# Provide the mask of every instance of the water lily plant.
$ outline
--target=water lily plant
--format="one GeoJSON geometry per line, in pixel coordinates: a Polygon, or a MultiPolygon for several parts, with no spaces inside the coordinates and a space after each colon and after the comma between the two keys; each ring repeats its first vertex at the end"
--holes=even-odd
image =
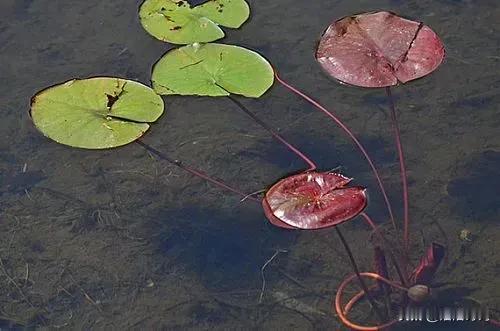
{"type": "Polygon", "coordinates": [[[332,23],[326,30],[321,39],[316,52],[316,59],[329,75],[346,84],[370,88],[385,88],[388,97],[392,122],[400,164],[403,191],[404,213],[404,247],[408,250],[409,232],[409,204],[407,178],[399,127],[391,87],[423,77],[434,71],[443,61],[445,54],[443,43],[433,30],[425,24],[407,19],[390,12],[380,11],[359,14],[342,18],[332,23]]]}
{"type": "Polygon", "coordinates": [[[374,163],[354,133],[336,115],[280,77],[267,60],[256,52],[239,46],[210,43],[223,37],[224,33],[221,27],[238,28],[249,18],[249,6],[244,0],[210,0],[193,7],[186,0],[145,0],[139,10],[141,23],[147,32],[159,40],[183,46],[169,50],[152,68],[152,88],[137,82],[115,77],[98,77],[71,80],[42,90],[32,98],[30,114],[36,127],[48,138],[69,146],[90,149],[113,148],[133,142],[160,158],[219,187],[261,204],[265,215],[271,224],[289,230],[312,230],[334,227],[349,256],[354,272],[341,283],[337,291],[334,306],[337,314],[344,325],[356,330],[381,330],[397,323],[380,310],[376,301],[377,297],[384,295],[386,299],[386,309],[390,309],[392,288],[405,292],[404,300],[416,302],[424,299],[445,252],[444,246],[433,242],[417,267],[410,271],[406,261],[409,238],[408,189],[402,146],[391,87],[425,76],[435,70],[443,60],[445,52],[439,37],[425,24],[406,19],[389,12],[372,12],[342,18],[333,22],[325,31],[316,51],[316,59],[328,74],[345,84],[374,88],[384,87],[388,97],[400,164],[403,187],[404,215],[403,239],[406,256],[390,245],[381,230],[364,210],[367,205],[366,188],[359,186],[350,186],[352,179],[336,172],[320,172],[313,161],[279,134],[266,122],[258,117],[232,95],[257,98],[263,95],[273,84],[275,80],[310,103],[340,126],[354,142],[369,163],[384,197],[393,227],[397,228],[393,211],[381,178],[374,163]],[[164,103],[160,95],[191,95],[213,97],[226,97],[309,166],[302,172],[280,179],[267,190],[262,198],[246,193],[177,160],[161,152],[139,139],[164,112],[164,103]],[[360,272],[347,241],[338,226],[360,215],[367,223],[382,247],[375,246],[376,272],[360,272]],[[365,326],[352,322],[347,316],[357,302],[367,297],[382,323],[375,326],[365,326]],[[363,289],[344,305],[343,296],[345,288],[356,278],[363,289]],[[390,280],[385,254],[398,273],[399,281],[390,280]],[[363,278],[370,278],[377,281],[376,285],[368,287],[363,278]]]}

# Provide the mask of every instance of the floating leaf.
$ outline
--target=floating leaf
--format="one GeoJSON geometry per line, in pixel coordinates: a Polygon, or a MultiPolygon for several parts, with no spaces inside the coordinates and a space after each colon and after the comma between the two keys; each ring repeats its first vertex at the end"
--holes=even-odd
{"type": "Polygon", "coordinates": [[[76,147],[92,149],[102,149],[120,146],[133,141],[142,136],[149,128],[148,122],[154,122],[160,117],[164,110],[163,100],[151,88],[133,81],[109,77],[97,77],[82,80],[76,79],[42,90],[31,99],[31,116],[36,127],[46,136],[62,144],[76,147]]]}
{"type": "Polygon", "coordinates": [[[272,224],[285,228],[316,229],[334,226],[346,221],[356,216],[366,207],[367,201],[365,189],[361,187],[347,187],[351,179],[336,173],[324,172],[307,172],[285,178],[274,185],[267,191],[262,203],[265,214],[272,224]]]}
{"type": "Polygon", "coordinates": [[[424,76],[435,70],[443,61],[445,53],[443,44],[437,35],[426,25],[403,18],[389,12],[373,12],[343,18],[331,24],[324,33],[319,44],[316,55],[317,60],[330,75],[345,83],[365,87],[382,87],[395,85],[399,82],[404,83],[424,76]]]}
{"type": "Polygon", "coordinates": [[[186,0],[146,0],[140,7],[139,14],[141,22],[146,31],[159,40],[176,44],[188,44],[196,42],[209,42],[217,40],[224,37],[224,32],[220,29],[219,25],[231,28],[238,28],[249,18],[249,5],[243,0],[211,0],[195,7],[191,7],[186,0]]]}
{"type": "Polygon", "coordinates": [[[274,76],[272,67],[264,58],[257,53],[241,47],[214,43],[210,44],[199,44],[194,44],[171,50],[158,61],[153,68],[152,79],[153,87],[157,93],[165,95],[173,94],[186,95],[221,96],[226,96],[231,93],[243,95],[247,97],[259,97],[273,84],[274,76]]]}

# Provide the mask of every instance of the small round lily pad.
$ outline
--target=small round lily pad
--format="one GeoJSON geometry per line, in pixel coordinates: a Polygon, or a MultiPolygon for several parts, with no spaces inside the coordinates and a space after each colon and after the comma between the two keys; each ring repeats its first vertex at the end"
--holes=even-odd
{"type": "Polygon", "coordinates": [[[209,42],[224,38],[224,33],[219,25],[231,28],[238,28],[249,18],[249,5],[243,0],[210,0],[200,5],[193,7],[185,0],[146,0],[141,6],[139,12],[141,23],[147,32],[159,40],[176,44],[188,44],[196,42],[209,42]]]}
{"type": "Polygon", "coordinates": [[[262,56],[255,52],[238,46],[219,44],[215,43],[201,44],[196,43],[168,51],[155,65],[152,74],[152,85],[157,94],[168,95],[226,96],[232,93],[250,97],[259,97],[271,87],[274,81],[274,72],[272,67],[262,56]]]}
{"type": "Polygon", "coordinates": [[[115,147],[127,144],[141,137],[150,127],[149,123],[156,121],[162,115],[164,108],[163,100],[150,88],[137,82],[111,77],[96,77],[87,79],[74,79],[64,83],[50,87],[39,92],[32,98],[30,114],[35,125],[43,134],[59,143],[75,147],[91,149],[102,149],[115,147]]]}
{"type": "Polygon", "coordinates": [[[287,177],[274,184],[266,193],[262,205],[266,216],[272,224],[282,228],[295,229],[320,229],[338,225],[352,219],[360,213],[367,206],[367,197],[365,188],[357,186],[347,186],[352,179],[337,173],[312,171],[287,177]]]}

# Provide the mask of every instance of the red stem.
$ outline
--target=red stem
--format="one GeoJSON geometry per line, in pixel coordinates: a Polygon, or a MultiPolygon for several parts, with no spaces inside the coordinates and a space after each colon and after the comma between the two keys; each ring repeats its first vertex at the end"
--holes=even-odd
{"type": "Polygon", "coordinates": [[[338,226],[334,226],[335,229],[347,253],[352,266],[354,271],[362,288],[372,308],[380,319],[382,321],[384,317],[382,313],[377,306],[374,299],[370,293],[365,283],[362,278],[358,267],[351,250],[348,244],[338,226]]]}
{"type": "Polygon", "coordinates": [[[280,134],[276,132],[268,125],[247,108],[240,102],[229,95],[228,98],[240,108],[244,112],[250,117],[258,124],[271,134],[275,139],[279,141],[283,144],[294,153],[306,162],[310,167],[305,171],[313,171],[317,168],[316,164],[312,161],[304,154],[290,143],[287,142],[280,134]]]}
{"type": "Polygon", "coordinates": [[[190,173],[195,176],[199,177],[210,182],[215,185],[219,187],[237,194],[242,196],[246,199],[250,199],[260,203],[261,200],[254,197],[245,193],[226,184],[220,180],[214,178],[200,171],[185,165],[180,162],[180,161],[172,159],[163,153],[139,140],[134,141],[139,145],[159,158],[168,162],[190,173]]]}
{"type": "Polygon", "coordinates": [[[378,226],[374,222],[369,215],[364,212],[362,212],[358,215],[362,216],[369,225],[373,230],[373,231],[385,245],[388,250],[389,256],[394,266],[402,284],[407,287],[407,281],[405,276],[406,272],[406,263],[404,269],[402,269],[395,254],[393,253],[392,246],[387,240],[383,234],[383,233],[379,231],[378,226]]]}
{"type": "MultiPolygon", "coordinates": [[[[377,331],[385,329],[397,323],[397,320],[392,320],[386,323],[380,325],[374,326],[364,326],[356,324],[350,321],[347,317],[349,310],[342,307],[342,297],[344,290],[350,282],[358,276],[355,274],[346,278],[340,285],[337,291],[334,304],[337,315],[344,325],[354,330],[361,331],[377,331]]],[[[405,291],[408,289],[396,283],[384,278],[377,274],[373,273],[364,272],[359,274],[359,276],[372,278],[386,283],[389,285],[405,291]]],[[[350,300],[346,307],[350,308],[354,305],[355,301],[350,300]]],[[[361,294],[357,294],[353,299],[358,300],[363,296],[361,294]]],[[[361,293],[366,294],[366,292],[364,291],[361,293]]]]}
{"type": "Polygon", "coordinates": [[[316,101],[305,94],[299,90],[287,83],[279,77],[276,71],[274,73],[277,80],[279,82],[285,87],[294,93],[298,95],[310,103],[314,106],[319,110],[329,117],[342,129],[343,129],[352,140],[364,156],[371,168],[375,176],[386,204],[390,217],[394,229],[396,229],[396,225],[393,214],[392,208],[382,181],[376,168],[363,145],[359,141],[351,130],[337,117],[316,101]]]}
{"type": "Polygon", "coordinates": [[[409,205],[407,177],[403,149],[400,136],[400,131],[398,123],[397,118],[394,99],[393,99],[390,87],[386,87],[386,92],[389,102],[391,113],[391,120],[396,142],[397,149],[399,158],[400,170],[401,177],[403,189],[404,218],[404,228],[403,233],[405,250],[407,253],[409,246],[409,205]]]}

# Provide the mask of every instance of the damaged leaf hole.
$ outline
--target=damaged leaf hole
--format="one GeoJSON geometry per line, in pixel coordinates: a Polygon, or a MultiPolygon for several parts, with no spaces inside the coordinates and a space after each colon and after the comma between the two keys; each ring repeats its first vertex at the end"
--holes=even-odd
{"type": "Polygon", "coordinates": [[[114,104],[118,99],[119,97],[118,95],[114,96],[115,95],[106,94],[108,100],[106,108],[111,109],[114,104]]]}

